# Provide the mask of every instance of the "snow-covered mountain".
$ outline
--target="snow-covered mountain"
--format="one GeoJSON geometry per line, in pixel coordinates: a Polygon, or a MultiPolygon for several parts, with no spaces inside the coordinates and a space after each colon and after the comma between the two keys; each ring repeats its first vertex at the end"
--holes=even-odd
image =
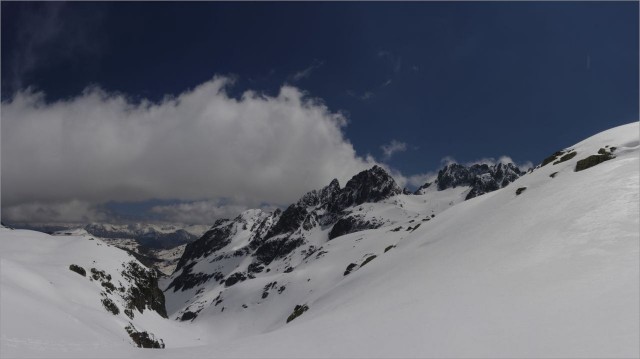
{"type": "MultiPolygon", "coordinates": [[[[131,357],[487,357],[637,357],[640,353],[640,272],[640,147],[638,122],[605,131],[550,156],[527,174],[510,164],[462,166],[451,164],[440,171],[435,182],[424,186],[414,194],[405,194],[382,168],[376,167],[355,176],[342,188],[337,181],[307,194],[283,211],[248,210],[232,220],[218,220],[201,238],[187,245],[172,276],[158,281],[163,289],[168,320],[148,309],[131,320],[137,331],[145,331],[163,339],[166,349],[152,352],[135,349],[125,328],[129,318],[108,313],[100,301],[102,286],[68,270],[71,263],[106,271],[128,288],[120,269],[132,258],[114,248],[80,237],[52,237],[19,230],[1,229],[2,356],[131,357]],[[76,311],[77,295],[94,314],[86,320],[83,311],[76,311]],[[73,328],[67,333],[45,329],[58,322],[73,328]],[[38,307],[37,316],[14,314],[28,311],[32,304],[38,307]],[[103,256],[112,261],[99,267],[91,262],[103,256]],[[90,332],[108,333],[91,342],[90,332]],[[73,321],[89,328],[79,333],[73,321]],[[30,303],[30,294],[39,302],[30,303]]],[[[119,293],[111,299],[123,309],[128,305],[119,293]]]]}
{"type": "MultiPolygon", "coordinates": [[[[180,320],[194,320],[203,310],[215,316],[228,307],[226,297],[230,287],[246,281],[244,292],[251,290],[255,298],[266,299],[272,289],[280,294],[286,290],[287,277],[297,268],[326,256],[330,257],[334,255],[328,250],[330,241],[350,233],[369,233],[364,231],[382,228],[396,232],[415,230],[443,210],[466,199],[484,183],[493,183],[496,176],[505,187],[509,181],[503,174],[502,167],[475,166],[470,168],[459,165],[446,167],[441,172],[432,191],[425,184],[416,195],[403,193],[391,176],[378,166],[357,174],[342,189],[336,179],[322,189],[309,192],[285,210],[270,213],[259,210],[247,210],[232,220],[220,220],[201,238],[187,245],[169,282],[167,296],[180,298],[174,301],[181,307],[169,307],[180,320]],[[466,179],[454,181],[449,179],[464,171],[469,174],[466,179]],[[277,288],[277,281],[264,282],[264,278],[272,278],[280,274],[283,278],[277,288]],[[401,224],[414,223],[403,229],[401,224]]],[[[249,306],[233,299],[230,305],[249,306]]],[[[511,165],[515,177],[521,173],[515,166],[511,165]]],[[[483,186],[489,192],[493,187],[483,186]]]]}

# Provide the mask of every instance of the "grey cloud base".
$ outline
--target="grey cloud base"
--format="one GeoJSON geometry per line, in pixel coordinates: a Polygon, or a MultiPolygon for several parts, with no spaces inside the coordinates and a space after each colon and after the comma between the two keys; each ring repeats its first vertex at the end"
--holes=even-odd
{"type": "MultiPolygon", "coordinates": [[[[21,92],[2,104],[2,187],[4,216],[28,217],[56,207],[59,220],[87,217],[100,218],[97,213],[91,214],[90,207],[108,201],[140,201],[150,199],[213,200],[224,197],[244,206],[257,206],[262,203],[288,203],[311,188],[318,187],[336,177],[343,181],[376,163],[373,159],[360,157],[341,131],[348,121],[342,114],[331,111],[320,101],[308,97],[296,88],[285,85],[277,96],[272,97],[248,91],[238,99],[230,97],[225,89],[232,84],[229,78],[217,77],[192,90],[157,103],[145,101],[135,104],[120,94],[108,94],[98,88],[89,88],[80,95],[66,101],[45,103],[43,93],[21,92]]],[[[173,209],[160,208],[156,211],[169,211],[173,209]]]]}

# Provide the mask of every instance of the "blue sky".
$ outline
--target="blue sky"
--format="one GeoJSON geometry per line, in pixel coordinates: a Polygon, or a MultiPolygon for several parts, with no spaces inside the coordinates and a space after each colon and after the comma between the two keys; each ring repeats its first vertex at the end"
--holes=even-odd
{"type": "MultiPolygon", "coordinates": [[[[2,3],[2,91],[3,107],[14,105],[16,92],[31,87],[48,105],[78,101],[87,88],[98,89],[108,96],[122,96],[134,106],[148,100],[157,104],[168,96],[179,96],[221,75],[233,82],[224,86],[227,96],[240,102],[247,89],[267,98],[276,98],[286,84],[347,122],[337,125],[344,141],[352,145],[359,166],[380,161],[407,178],[437,171],[446,156],[463,163],[507,155],[517,163],[538,162],[552,152],[605,129],[638,120],[638,2],[547,2],[295,3],[55,3],[2,3]]],[[[157,200],[214,201],[218,209],[235,201],[244,205],[285,204],[302,193],[272,197],[257,193],[238,201],[248,189],[236,188],[209,193],[184,193],[159,199],[153,193],[131,197],[157,205],[157,200]]],[[[12,207],[32,203],[61,203],[66,199],[87,202],[89,207],[109,202],[109,196],[78,198],[68,195],[26,199],[10,198],[12,207]]],[[[321,182],[297,179],[312,187],[321,182]]],[[[291,188],[300,193],[306,186],[291,188]]],[[[214,176],[211,182],[225,182],[214,176]]]]}

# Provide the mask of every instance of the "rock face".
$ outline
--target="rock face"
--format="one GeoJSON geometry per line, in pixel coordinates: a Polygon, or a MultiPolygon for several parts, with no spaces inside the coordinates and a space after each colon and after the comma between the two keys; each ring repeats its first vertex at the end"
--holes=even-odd
{"type": "Polygon", "coordinates": [[[162,339],[156,339],[154,334],[144,331],[140,332],[131,323],[125,327],[125,329],[137,347],[142,348],[160,349],[164,349],[165,345],[162,339]]]}
{"type": "Polygon", "coordinates": [[[361,172],[348,181],[344,189],[339,192],[334,200],[329,205],[330,212],[338,212],[350,206],[357,205],[367,202],[377,202],[398,194],[402,193],[402,190],[385,170],[378,166],[374,166],[369,170],[361,172]]]}
{"type": "Polygon", "coordinates": [[[200,257],[204,257],[228,245],[231,239],[233,233],[234,235],[232,222],[227,220],[222,219],[217,221],[212,228],[208,231],[199,239],[191,243],[187,244],[183,255],[177,264],[176,271],[185,265],[186,260],[200,257]]]}
{"type": "Polygon", "coordinates": [[[328,235],[329,240],[333,239],[337,237],[351,233],[357,232],[365,230],[379,228],[382,224],[377,222],[366,220],[359,216],[346,216],[341,218],[340,218],[332,228],[328,235]]]}
{"type": "Polygon", "coordinates": [[[598,154],[592,155],[586,158],[580,160],[576,162],[575,173],[589,168],[616,157],[612,154],[615,150],[615,146],[610,149],[602,148],[599,149],[598,154]]]}
{"type": "Polygon", "coordinates": [[[127,309],[131,310],[136,309],[141,313],[146,309],[155,311],[165,319],[167,316],[164,293],[158,288],[158,277],[156,272],[142,267],[135,262],[129,262],[122,274],[126,278],[130,280],[133,284],[127,292],[125,298],[127,301],[127,309]]]}
{"type": "MultiPolygon", "coordinates": [[[[491,165],[485,164],[475,164],[469,167],[455,163],[446,166],[438,172],[436,183],[438,191],[461,186],[467,186],[472,188],[465,198],[467,200],[492,191],[505,187],[525,173],[512,163],[491,165]]],[[[429,186],[429,183],[422,187],[429,186]]]]}

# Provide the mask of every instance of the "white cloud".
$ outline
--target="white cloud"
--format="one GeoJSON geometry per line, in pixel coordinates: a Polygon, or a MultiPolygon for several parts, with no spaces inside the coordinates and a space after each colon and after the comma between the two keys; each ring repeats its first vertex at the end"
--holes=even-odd
{"type": "Polygon", "coordinates": [[[437,171],[436,173],[432,172],[427,172],[427,173],[411,175],[412,176],[407,177],[407,185],[413,188],[417,188],[423,185],[428,182],[434,182],[437,177],[437,171]]]}
{"type": "Polygon", "coordinates": [[[400,142],[394,139],[388,144],[382,145],[381,148],[383,152],[383,159],[386,160],[390,159],[393,155],[397,153],[406,151],[408,145],[404,142],[400,142]]]}
{"type": "Polygon", "coordinates": [[[347,94],[352,97],[365,101],[370,99],[374,97],[376,95],[371,91],[367,91],[361,94],[359,94],[352,90],[347,90],[347,94]]]}
{"type": "Polygon", "coordinates": [[[148,102],[132,103],[122,95],[106,93],[98,88],[87,89],[78,97],[46,104],[43,93],[18,92],[13,99],[2,103],[2,198],[5,211],[13,206],[66,202],[72,199],[95,205],[108,201],[140,201],[150,199],[165,199],[196,200],[225,198],[238,198],[240,203],[253,207],[262,203],[289,204],[306,191],[326,185],[335,177],[343,184],[354,174],[373,165],[374,159],[359,157],[341,131],[347,121],[343,114],[330,111],[322,102],[309,98],[297,88],[284,85],[277,96],[272,97],[248,91],[238,99],[229,97],[224,88],[230,84],[226,77],[218,77],[189,91],[157,103],[148,102]]]}
{"type": "Polygon", "coordinates": [[[361,93],[351,90],[347,90],[347,94],[352,97],[356,98],[360,100],[365,101],[369,100],[375,96],[377,91],[384,88],[388,86],[392,83],[392,79],[388,79],[380,85],[368,90],[361,93]]]}
{"type": "Polygon", "coordinates": [[[367,100],[371,99],[374,95],[374,93],[370,91],[366,91],[365,93],[360,96],[360,99],[365,100],[367,100]]]}
{"type": "Polygon", "coordinates": [[[104,221],[109,217],[107,213],[99,210],[97,206],[91,204],[85,201],[73,200],[61,201],[50,203],[33,202],[14,205],[2,208],[2,218],[10,223],[29,223],[33,222],[48,223],[72,223],[85,222],[104,221]]]}
{"type": "MultiPolygon", "coordinates": [[[[209,200],[199,201],[166,205],[155,206],[151,208],[151,212],[161,215],[165,221],[174,223],[197,224],[203,224],[212,223],[219,218],[233,218],[249,207],[240,204],[209,200]]],[[[272,207],[263,207],[263,209],[270,210],[272,207]]]]}
{"type": "Polygon", "coordinates": [[[444,156],[440,161],[443,166],[447,166],[451,164],[458,163],[452,156],[444,156]]]}
{"type": "Polygon", "coordinates": [[[324,65],[324,61],[314,60],[312,64],[306,68],[293,74],[290,79],[295,82],[299,81],[310,76],[312,72],[324,65]]]}

